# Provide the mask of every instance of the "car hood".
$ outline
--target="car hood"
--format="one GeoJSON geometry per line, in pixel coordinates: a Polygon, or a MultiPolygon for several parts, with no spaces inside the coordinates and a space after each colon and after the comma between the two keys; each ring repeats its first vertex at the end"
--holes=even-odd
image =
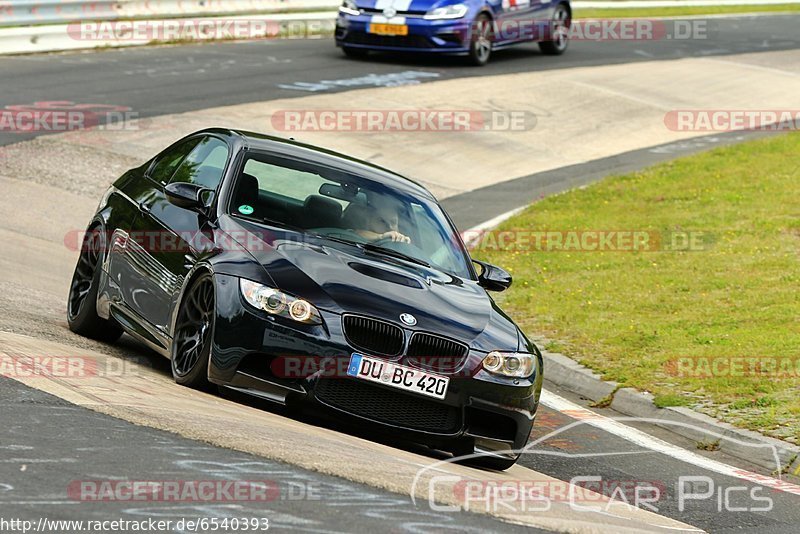
{"type": "Polygon", "coordinates": [[[425,12],[433,8],[453,4],[460,3],[454,0],[355,0],[356,4],[359,8],[376,9],[382,10],[391,7],[398,12],[425,12]]]}
{"type": "Polygon", "coordinates": [[[245,220],[227,218],[233,230],[237,227],[247,233],[247,250],[264,269],[273,286],[285,292],[308,300],[321,309],[339,314],[352,313],[378,318],[403,326],[399,320],[400,314],[409,313],[415,316],[417,324],[407,329],[437,333],[462,341],[479,350],[516,350],[518,346],[518,330],[515,324],[505,315],[477,282],[454,277],[440,271],[411,263],[365,252],[355,247],[310,237],[302,240],[299,234],[265,227],[245,220]]]}

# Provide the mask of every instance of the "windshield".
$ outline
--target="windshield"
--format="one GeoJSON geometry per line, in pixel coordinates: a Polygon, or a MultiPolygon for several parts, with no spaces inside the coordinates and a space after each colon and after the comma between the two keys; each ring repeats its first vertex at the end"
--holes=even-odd
{"type": "Polygon", "coordinates": [[[349,242],[372,254],[414,261],[462,278],[470,278],[469,260],[455,232],[439,206],[435,202],[413,196],[360,176],[353,175],[342,170],[302,161],[291,160],[267,154],[249,152],[235,184],[230,213],[329,239],[333,242],[349,242]]]}

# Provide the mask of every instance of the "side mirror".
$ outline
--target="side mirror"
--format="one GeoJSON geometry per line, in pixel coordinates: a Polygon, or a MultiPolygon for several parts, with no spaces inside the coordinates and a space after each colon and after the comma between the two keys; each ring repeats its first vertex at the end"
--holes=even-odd
{"type": "Polygon", "coordinates": [[[512,284],[512,276],[505,270],[497,266],[481,261],[472,259],[472,261],[482,267],[481,273],[479,275],[478,280],[480,285],[487,290],[500,292],[509,288],[512,284]]]}
{"type": "Polygon", "coordinates": [[[179,207],[199,212],[205,214],[213,196],[213,191],[197,184],[182,182],[174,182],[169,184],[165,188],[165,193],[169,202],[179,207]]]}

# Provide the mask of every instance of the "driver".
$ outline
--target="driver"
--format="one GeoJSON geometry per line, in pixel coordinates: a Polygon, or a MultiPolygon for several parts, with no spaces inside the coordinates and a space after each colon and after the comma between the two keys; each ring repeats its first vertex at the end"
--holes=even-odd
{"type": "Polygon", "coordinates": [[[399,200],[387,194],[370,191],[367,195],[367,205],[354,205],[349,209],[347,215],[349,226],[361,236],[370,241],[377,241],[385,239],[397,242],[410,243],[411,239],[399,231],[400,212],[403,208],[399,200]]]}

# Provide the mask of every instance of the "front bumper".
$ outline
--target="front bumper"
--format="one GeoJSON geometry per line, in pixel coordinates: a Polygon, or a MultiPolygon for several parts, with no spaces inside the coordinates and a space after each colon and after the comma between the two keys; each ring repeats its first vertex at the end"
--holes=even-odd
{"type": "MultiPolygon", "coordinates": [[[[209,379],[214,383],[278,402],[289,403],[298,401],[312,403],[353,422],[372,424],[397,436],[423,443],[441,446],[457,442],[462,446],[466,440],[478,449],[500,452],[521,449],[527,442],[538,405],[542,382],[541,361],[539,357],[535,374],[529,379],[514,379],[494,376],[479,367],[485,353],[471,350],[460,367],[451,373],[446,397],[441,401],[347,376],[346,371],[351,354],[357,351],[346,342],[340,315],[322,310],[323,324],[318,326],[301,325],[280,320],[247,306],[240,297],[237,277],[216,274],[217,311],[209,369],[209,379]]],[[[405,365],[411,365],[403,356],[392,360],[405,365]]]]}
{"type": "Polygon", "coordinates": [[[470,36],[470,17],[452,20],[427,20],[420,17],[405,17],[404,23],[408,28],[408,35],[402,36],[380,35],[369,33],[369,26],[373,20],[372,15],[345,15],[340,13],[336,25],[335,37],[337,46],[369,50],[461,54],[469,52],[470,36]]]}

